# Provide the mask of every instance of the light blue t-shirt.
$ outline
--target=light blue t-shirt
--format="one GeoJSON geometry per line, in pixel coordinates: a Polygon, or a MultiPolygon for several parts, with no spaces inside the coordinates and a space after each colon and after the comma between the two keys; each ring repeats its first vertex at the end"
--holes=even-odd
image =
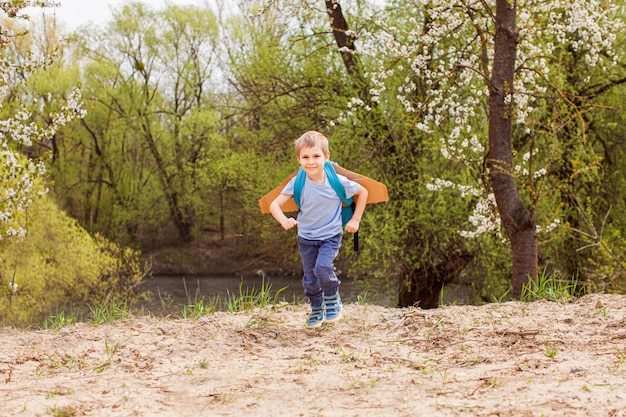
{"type": "MultiPolygon", "coordinates": [[[[341,212],[342,206],[342,201],[332,187],[327,178],[323,184],[318,184],[310,180],[307,175],[300,199],[300,211],[297,217],[298,223],[298,235],[309,240],[326,240],[343,232],[341,212]]],[[[350,198],[360,190],[361,185],[341,175],[337,175],[345,190],[346,197],[350,198]]],[[[284,188],[281,193],[293,196],[294,190],[295,177],[293,177],[284,188]]]]}

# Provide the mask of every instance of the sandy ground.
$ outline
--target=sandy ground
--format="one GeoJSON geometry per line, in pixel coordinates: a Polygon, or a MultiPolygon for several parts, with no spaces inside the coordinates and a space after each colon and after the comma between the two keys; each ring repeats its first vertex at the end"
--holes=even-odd
{"type": "Polygon", "coordinates": [[[303,327],[308,306],[284,306],[237,314],[219,313],[193,320],[141,316],[102,326],[80,324],[58,331],[0,329],[0,416],[547,416],[626,416],[626,296],[592,295],[567,303],[540,302],[491,304],[479,307],[450,306],[435,310],[400,310],[376,306],[346,305],[343,321],[311,331],[303,327]]]}

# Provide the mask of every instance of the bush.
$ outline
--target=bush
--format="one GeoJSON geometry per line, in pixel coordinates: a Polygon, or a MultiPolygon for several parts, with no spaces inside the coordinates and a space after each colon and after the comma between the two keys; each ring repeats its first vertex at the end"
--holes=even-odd
{"type": "Polygon", "coordinates": [[[23,240],[0,240],[0,250],[3,258],[0,264],[0,324],[22,326],[42,323],[43,319],[60,311],[87,311],[88,306],[105,304],[118,300],[130,300],[134,295],[132,289],[141,282],[142,276],[138,253],[127,248],[122,248],[99,236],[91,236],[49,198],[40,198],[29,209],[28,233],[23,240]]]}

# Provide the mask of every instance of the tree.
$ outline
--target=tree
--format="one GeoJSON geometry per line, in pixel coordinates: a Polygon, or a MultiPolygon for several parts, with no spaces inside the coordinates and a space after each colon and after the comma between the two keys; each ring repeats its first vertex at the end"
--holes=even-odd
{"type": "MultiPolygon", "coordinates": [[[[421,176],[420,170],[428,170],[430,159],[419,145],[403,146],[404,138],[412,133],[398,127],[404,124],[394,120],[392,107],[379,102],[371,92],[377,90],[364,75],[364,67],[359,58],[359,52],[355,45],[356,32],[350,29],[339,1],[329,0],[325,2],[332,32],[347,72],[352,82],[354,92],[358,97],[354,104],[367,108],[367,117],[360,119],[358,133],[353,128],[349,134],[362,136],[370,146],[365,146],[364,141],[357,141],[366,154],[375,149],[377,153],[375,175],[386,177],[390,187],[391,201],[384,210],[394,214],[390,217],[406,220],[407,215],[411,217],[410,223],[420,225],[414,228],[380,227],[380,221],[372,222],[379,235],[384,233],[387,241],[396,239],[392,247],[402,247],[406,255],[390,254],[394,261],[379,272],[388,277],[393,269],[398,270],[398,304],[402,306],[418,304],[425,309],[438,306],[441,290],[465,269],[472,256],[457,237],[448,238],[441,228],[431,235],[434,230],[426,225],[428,216],[434,217],[439,214],[424,210],[418,215],[414,207],[415,202],[424,199],[417,189],[406,189],[406,181],[410,183],[421,176]]],[[[367,250],[367,257],[380,258],[367,250]]],[[[417,142],[427,142],[421,138],[417,138],[417,142]]],[[[369,25],[376,26],[375,22],[369,21],[369,25]]],[[[361,30],[367,30],[362,23],[361,30]]]]}
{"type": "MultiPolygon", "coordinates": [[[[86,159],[78,162],[90,168],[80,177],[80,187],[87,192],[83,197],[85,218],[93,219],[90,208],[99,206],[99,201],[111,201],[108,205],[113,215],[102,217],[115,219],[134,241],[149,233],[152,225],[169,222],[183,241],[190,241],[198,226],[199,203],[196,194],[203,193],[195,173],[202,162],[200,157],[221,146],[215,139],[217,114],[215,100],[216,40],[218,35],[215,15],[209,10],[186,6],[170,6],[161,11],[153,11],[140,3],[131,3],[114,13],[114,19],[104,34],[85,34],[85,88],[89,93],[88,100],[96,106],[93,117],[86,118],[83,124],[86,139],[81,145],[86,159]],[[158,215],[166,211],[167,221],[162,221],[158,215]]],[[[65,147],[72,148],[74,137],[67,137],[65,147]]]]}
{"type": "Polygon", "coordinates": [[[13,40],[27,35],[27,31],[14,22],[29,18],[21,12],[24,2],[0,2],[0,11],[4,16],[4,24],[0,25],[0,43],[2,47],[0,54],[0,107],[3,116],[0,122],[0,189],[3,197],[0,201],[0,239],[10,237],[23,237],[26,233],[26,210],[33,200],[45,193],[47,189],[44,184],[48,154],[40,153],[26,158],[23,153],[37,143],[51,140],[59,129],[75,118],[84,117],[85,111],[82,106],[80,89],[74,89],[56,109],[51,109],[44,121],[40,124],[36,119],[34,109],[46,105],[46,98],[32,95],[24,97],[19,95],[20,88],[26,83],[31,75],[46,69],[51,62],[50,56],[38,60],[30,54],[28,59],[19,59],[18,50],[12,48],[13,40]]]}
{"type": "Polygon", "coordinates": [[[47,83],[51,74],[60,74],[52,49],[42,48],[38,50],[32,34],[20,22],[28,17],[20,13],[25,1],[0,2],[0,11],[4,16],[0,28],[0,161],[0,274],[0,322],[4,325],[21,325],[34,324],[44,316],[51,314],[53,309],[76,306],[92,295],[96,302],[110,301],[112,297],[127,297],[129,290],[142,279],[136,254],[90,235],[59,209],[48,195],[48,163],[51,152],[50,146],[61,129],[74,119],[86,116],[80,90],[58,77],[55,83],[47,83]]]}
{"type": "Polygon", "coordinates": [[[563,120],[555,128],[550,126],[553,119],[543,109],[572,104],[559,60],[551,60],[551,53],[569,48],[593,63],[615,66],[612,28],[622,25],[616,19],[615,6],[596,3],[589,5],[580,3],[527,1],[522,2],[496,1],[495,5],[482,1],[465,1],[457,3],[436,0],[410,5],[390,2],[390,14],[398,9],[394,23],[364,39],[367,55],[381,70],[369,72],[375,101],[399,100],[411,119],[413,129],[437,138],[442,153],[454,168],[444,175],[453,181],[433,178],[430,189],[454,188],[473,198],[476,204],[470,219],[476,230],[462,232],[463,236],[474,237],[486,233],[499,234],[502,226],[511,248],[513,296],[520,297],[523,283],[537,275],[537,245],[536,224],[546,225],[558,215],[558,207],[545,205],[559,188],[546,189],[546,176],[560,151],[562,133],[567,130],[581,132],[577,119],[563,120]],[[491,216],[495,211],[492,203],[497,203],[498,217],[491,216]],[[483,128],[488,117],[490,129],[483,128]]]}

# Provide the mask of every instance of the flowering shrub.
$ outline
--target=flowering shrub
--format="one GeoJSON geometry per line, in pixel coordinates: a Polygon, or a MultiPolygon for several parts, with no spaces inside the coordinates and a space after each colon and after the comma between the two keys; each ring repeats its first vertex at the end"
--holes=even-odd
{"type": "MultiPolygon", "coordinates": [[[[30,323],[57,308],[80,305],[90,298],[94,301],[106,301],[108,296],[119,296],[141,276],[136,267],[135,254],[130,255],[108,242],[94,239],[63,213],[47,198],[46,167],[47,154],[35,156],[31,151],[37,144],[52,140],[59,129],[75,119],[86,116],[79,88],[74,88],[67,96],[64,103],[55,111],[44,116],[45,122],[37,122],[36,109],[40,111],[52,102],[50,97],[36,97],[32,94],[20,94],[20,85],[37,71],[46,71],[53,57],[45,57],[41,60],[33,59],[34,54],[27,54],[28,59],[17,61],[8,46],[19,33],[15,33],[11,27],[0,27],[0,144],[0,266],[0,315],[4,323],[30,323]],[[119,265],[121,259],[128,261],[126,265],[119,265]]],[[[4,14],[4,23],[14,19],[28,19],[20,10],[29,5],[45,6],[45,2],[8,1],[0,3],[0,14],[4,14]]]]}
{"type": "Polygon", "coordinates": [[[50,198],[45,197],[34,201],[29,211],[37,221],[32,224],[26,236],[4,248],[3,261],[0,265],[0,325],[12,325],[21,326],[41,324],[45,318],[61,311],[86,313],[91,306],[100,306],[123,299],[130,302],[136,297],[133,289],[141,282],[143,275],[137,252],[117,245],[99,236],[91,236],[73,219],[57,207],[50,198]]]}
{"type": "MultiPolygon", "coordinates": [[[[8,95],[17,83],[23,82],[25,75],[45,68],[46,63],[33,60],[15,64],[6,53],[0,53],[0,125],[0,240],[9,237],[23,238],[26,233],[26,210],[33,200],[47,192],[41,180],[45,178],[46,172],[45,158],[39,159],[25,157],[20,151],[39,142],[52,139],[59,128],[76,118],[84,117],[87,111],[82,107],[81,92],[78,88],[73,90],[62,107],[56,112],[49,115],[49,121],[45,126],[35,122],[32,109],[39,100],[46,100],[33,97],[31,103],[23,102],[17,110],[5,111],[4,106],[8,95]]],[[[45,2],[12,1],[0,3],[0,11],[5,15],[5,19],[27,19],[19,10],[28,5],[45,5],[45,2]]],[[[4,47],[16,34],[9,29],[0,27],[0,41],[4,47]]]]}

